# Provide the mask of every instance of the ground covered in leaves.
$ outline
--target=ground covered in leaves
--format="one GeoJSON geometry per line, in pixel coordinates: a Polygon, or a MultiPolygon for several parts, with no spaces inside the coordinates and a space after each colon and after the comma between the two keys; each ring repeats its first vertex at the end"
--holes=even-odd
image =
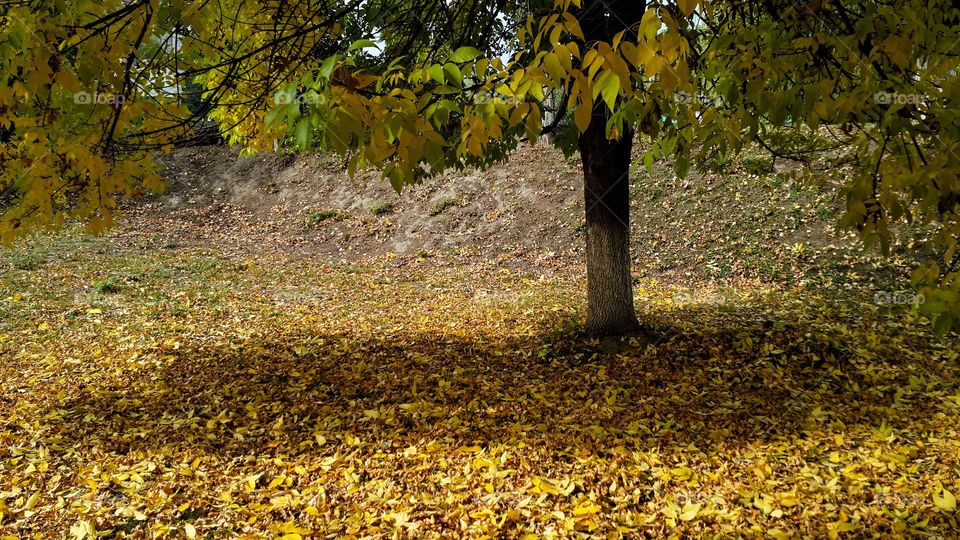
{"type": "Polygon", "coordinates": [[[650,341],[598,342],[577,337],[583,299],[582,267],[532,263],[521,269],[439,255],[412,258],[378,257],[347,265],[277,256],[225,255],[211,250],[165,246],[146,237],[133,245],[71,234],[35,240],[0,256],[0,538],[339,538],[732,537],[956,537],[960,480],[960,349],[956,335],[938,341],[907,306],[876,305],[868,292],[758,285],[726,288],[703,280],[676,284],[640,278],[636,293],[641,316],[653,329],[650,341]]]}

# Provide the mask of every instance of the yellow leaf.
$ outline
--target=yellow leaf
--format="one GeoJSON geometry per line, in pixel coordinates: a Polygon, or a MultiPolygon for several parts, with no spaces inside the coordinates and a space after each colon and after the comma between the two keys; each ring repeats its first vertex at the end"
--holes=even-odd
{"type": "Polygon", "coordinates": [[[87,538],[96,538],[96,530],[90,521],[84,521],[79,521],[70,527],[71,536],[76,540],[83,540],[87,538]]]}
{"type": "Polygon", "coordinates": [[[701,504],[691,503],[687,503],[683,508],[679,516],[681,521],[690,521],[696,518],[699,514],[701,508],[701,504]]]}
{"type": "Polygon", "coordinates": [[[188,523],[184,527],[184,532],[187,538],[191,540],[195,539],[197,537],[197,533],[196,529],[193,525],[188,523]]]}
{"type": "Polygon", "coordinates": [[[290,521],[291,522],[286,522],[279,526],[278,530],[282,533],[289,535],[306,535],[312,534],[311,530],[301,527],[297,526],[294,522],[290,521]]]}
{"type": "Polygon", "coordinates": [[[778,497],[779,504],[785,507],[792,507],[798,505],[798,500],[793,496],[789,494],[785,494],[778,497]]]}
{"type": "Polygon", "coordinates": [[[38,492],[33,493],[26,502],[24,508],[28,510],[34,508],[39,500],[40,494],[39,490],[38,492]]]}
{"type": "Polygon", "coordinates": [[[612,111],[615,107],[620,88],[620,81],[618,76],[611,70],[607,70],[602,72],[595,82],[593,90],[593,97],[602,96],[604,101],[612,111]]]}
{"type": "Polygon", "coordinates": [[[560,494],[560,490],[549,480],[535,476],[534,476],[532,480],[535,488],[539,489],[543,493],[555,495],[560,494]]]}
{"type": "Polygon", "coordinates": [[[661,508],[661,512],[669,519],[675,519],[679,516],[677,511],[678,507],[674,504],[668,502],[667,505],[661,508]]]}
{"type": "Polygon", "coordinates": [[[948,490],[945,487],[940,495],[936,494],[933,495],[934,504],[940,509],[944,511],[952,512],[956,510],[956,505],[957,501],[955,496],[948,490]]]}
{"type": "Polygon", "coordinates": [[[624,54],[627,59],[637,67],[646,66],[649,61],[656,56],[656,48],[645,42],[641,42],[636,45],[629,43],[624,43],[624,54]]]}
{"type": "Polygon", "coordinates": [[[574,516],[583,516],[592,515],[596,514],[600,512],[601,508],[600,506],[590,501],[585,501],[576,507],[573,511],[574,516]]]}
{"type": "Polygon", "coordinates": [[[681,10],[684,15],[688,17],[692,14],[698,4],[698,0],[678,0],[677,3],[681,10]]]}
{"type": "Polygon", "coordinates": [[[575,111],[574,118],[576,126],[580,132],[585,132],[587,128],[588,128],[592,118],[592,103],[585,102],[580,104],[575,111]]]}
{"type": "Polygon", "coordinates": [[[641,19],[640,30],[641,35],[648,40],[652,40],[656,38],[657,33],[662,25],[657,13],[656,9],[650,7],[644,14],[641,19]]]}

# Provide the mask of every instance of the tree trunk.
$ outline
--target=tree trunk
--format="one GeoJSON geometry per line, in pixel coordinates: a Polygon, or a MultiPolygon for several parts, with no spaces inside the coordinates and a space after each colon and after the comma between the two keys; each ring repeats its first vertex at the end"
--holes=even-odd
{"type": "MultiPolygon", "coordinates": [[[[579,136],[579,148],[584,169],[588,294],[586,332],[599,336],[615,336],[637,332],[640,328],[634,309],[632,282],[630,270],[629,181],[633,129],[623,129],[619,140],[607,139],[606,124],[610,111],[604,102],[598,100],[594,105],[590,126],[579,136]]],[[[618,32],[625,32],[629,38],[635,38],[636,24],[640,22],[646,9],[646,0],[584,0],[578,13],[578,19],[585,36],[585,44],[595,41],[611,41],[618,32]]]]}
{"type": "Polygon", "coordinates": [[[594,107],[592,120],[587,130],[579,137],[579,148],[583,166],[586,228],[587,298],[587,313],[586,330],[588,334],[600,336],[623,335],[638,331],[640,327],[635,313],[630,267],[629,178],[633,132],[622,133],[620,140],[609,140],[606,135],[606,119],[609,109],[599,101],[594,107]]]}

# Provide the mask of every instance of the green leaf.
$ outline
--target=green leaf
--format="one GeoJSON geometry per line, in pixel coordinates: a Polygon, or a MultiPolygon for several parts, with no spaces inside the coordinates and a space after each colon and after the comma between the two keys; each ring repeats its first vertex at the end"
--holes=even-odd
{"type": "Polygon", "coordinates": [[[433,81],[443,84],[446,82],[445,79],[443,66],[437,64],[433,64],[427,69],[427,73],[433,81]]]}
{"type": "Polygon", "coordinates": [[[461,82],[463,77],[461,71],[455,64],[451,63],[447,63],[443,66],[443,70],[449,75],[448,80],[449,83],[459,88],[461,87],[461,82]]]}
{"type": "Polygon", "coordinates": [[[361,40],[354,41],[347,50],[347,52],[351,52],[355,51],[359,49],[370,48],[375,48],[379,49],[378,45],[373,41],[369,39],[359,39],[361,40]]]}
{"type": "Polygon", "coordinates": [[[463,63],[468,62],[482,55],[482,52],[477,48],[466,46],[458,49],[451,54],[450,59],[452,62],[463,63]]]}
{"type": "Polygon", "coordinates": [[[325,79],[329,79],[336,64],[339,58],[339,55],[334,55],[325,59],[321,66],[319,70],[319,74],[320,78],[325,79]]]}
{"type": "MultiPolygon", "coordinates": [[[[950,330],[953,327],[954,321],[952,314],[948,313],[941,313],[936,319],[934,323],[933,330],[934,334],[940,337],[945,336],[950,330]]],[[[945,493],[949,494],[950,493],[945,490],[945,493]]],[[[954,500],[954,506],[955,504],[955,498],[954,500]]]]}
{"type": "Polygon", "coordinates": [[[663,139],[658,142],[662,152],[662,155],[666,156],[672,154],[676,146],[678,141],[678,137],[674,136],[663,139]]]}
{"type": "Polygon", "coordinates": [[[689,171],[690,165],[690,161],[686,156],[682,155],[678,155],[675,160],[674,167],[674,171],[676,175],[680,178],[685,178],[689,171]]]}
{"type": "Polygon", "coordinates": [[[593,89],[595,99],[599,93],[610,110],[614,110],[616,104],[616,100],[620,89],[620,83],[619,78],[612,70],[608,70],[601,73],[593,89]]]}
{"type": "Polygon", "coordinates": [[[295,142],[298,148],[303,149],[309,148],[312,141],[312,132],[310,125],[309,118],[302,118],[297,124],[295,130],[295,142]]]}
{"type": "Polygon", "coordinates": [[[278,116],[283,109],[283,108],[279,107],[275,107],[269,111],[266,115],[264,120],[265,126],[269,127],[275,123],[278,116]]]}

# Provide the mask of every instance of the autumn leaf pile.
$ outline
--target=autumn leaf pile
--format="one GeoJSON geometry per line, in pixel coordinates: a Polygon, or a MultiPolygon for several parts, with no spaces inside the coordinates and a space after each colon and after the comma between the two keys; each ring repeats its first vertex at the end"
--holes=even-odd
{"type": "Polygon", "coordinates": [[[66,235],[0,253],[0,538],[378,538],[727,537],[732,536],[782,538],[953,537],[957,528],[956,497],[960,492],[960,367],[956,337],[935,339],[924,319],[853,293],[692,285],[682,288],[646,279],[637,284],[637,304],[651,333],[649,340],[597,341],[577,337],[583,286],[580,268],[509,270],[475,261],[466,267],[452,259],[381,259],[348,266],[272,257],[222,257],[211,251],[164,249],[145,240],[140,249],[119,249],[106,239],[86,240],[66,235]]]}

